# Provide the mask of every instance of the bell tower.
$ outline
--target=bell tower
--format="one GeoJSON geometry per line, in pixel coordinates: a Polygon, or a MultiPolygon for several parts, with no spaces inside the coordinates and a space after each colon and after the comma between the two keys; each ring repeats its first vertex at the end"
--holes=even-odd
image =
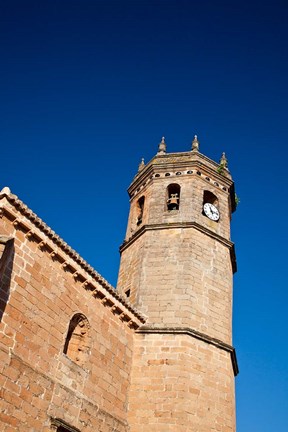
{"type": "Polygon", "coordinates": [[[131,432],[158,432],[162,431],[235,432],[234,377],[238,371],[235,351],[232,345],[232,278],[236,268],[234,246],[230,239],[230,228],[231,214],[236,208],[234,187],[224,152],[219,165],[199,152],[199,142],[195,135],[190,152],[167,153],[164,137],[160,143],[157,154],[146,166],[142,159],[138,172],[128,190],[131,205],[125,241],[120,248],[121,258],[117,289],[131,301],[147,318],[146,324],[136,333],[128,412],[131,432]]]}

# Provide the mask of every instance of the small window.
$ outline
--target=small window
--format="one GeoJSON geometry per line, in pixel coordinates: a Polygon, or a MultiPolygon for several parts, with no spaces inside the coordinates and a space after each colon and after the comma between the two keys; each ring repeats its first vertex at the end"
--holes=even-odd
{"type": "Polygon", "coordinates": [[[175,210],[179,210],[180,204],[180,186],[177,184],[170,184],[167,188],[166,208],[168,211],[175,210]]]}
{"type": "Polygon", "coordinates": [[[125,291],[125,294],[127,298],[129,298],[131,293],[131,290],[129,289],[125,291]]]}
{"type": "Polygon", "coordinates": [[[138,226],[142,224],[143,219],[144,207],[145,201],[145,197],[143,196],[141,197],[140,197],[137,203],[137,224],[138,226]]]}
{"type": "Polygon", "coordinates": [[[88,321],[86,317],[79,313],[73,316],[70,322],[67,334],[63,352],[72,360],[76,362],[77,364],[82,365],[84,364],[88,356],[90,349],[90,326],[88,321]]]}

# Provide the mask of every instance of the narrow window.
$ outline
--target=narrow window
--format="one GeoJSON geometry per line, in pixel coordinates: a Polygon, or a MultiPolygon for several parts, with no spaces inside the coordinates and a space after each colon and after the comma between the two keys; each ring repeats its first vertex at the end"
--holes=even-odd
{"type": "Polygon", "coordinates": [[[143,219],[144,207],[145,201],[145,197],[143,196],[141,197],[140,197],[137,203],[137,224],[138,226],[142,224],[143,219]]]}
{"type": "Polygon", "coordinates": [[[14,256],[14,239],[1,235],[0,238],[0,322],[1,322],[9,297],[10,292],[11,278],[13,266],[14,256]]]}
{"type": "Polygon", "coordinates": [[[125,294],[127,298],[129,298],[131,293],[131,290],[129,289],[125,291],[125,294]]]}
{"type": "Polygon", "coordinates": [[[90,347],[90,326],[87,318],[83,315],[79,313],[73,316],[70,322],[63,351],[71,360],[75,361],[78,365],[83,365],[85,362],[89,353],[90,347]]]}
{"type": "Polygon", "coordinates": [[[180,202],[180,186],[177,184],[170,184],[167,188],[167,195],[166,204],[166,208],[168,211],[175,210],[179,210],[180,202]]]}

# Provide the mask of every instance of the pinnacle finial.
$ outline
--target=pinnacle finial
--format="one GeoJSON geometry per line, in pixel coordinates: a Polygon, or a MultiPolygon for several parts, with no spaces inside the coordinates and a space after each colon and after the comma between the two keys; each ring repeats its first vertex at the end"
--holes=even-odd
{"type": "Polygon", "coordinates": [[[143,169],[145,165],[144,158],[142,158],[140,163],[138,167],[138,172],[139,172],[143,169]]]}
{"type": "Polygon", "coordinates": [[[160,143],[159,142],[158,153],[156,153],[161,155],[166,153],[166,146],[165,137],[163,136],[160,143]]]}
{"type": "Polygon", "coordinates": [[[199,151],[199,143],[197,135],[195,135],[193,140],[192,143],[192,151],[199,151]]]}
{"type": "Polygon", "coordinates": [[[222,166],[224,168],[228,170],[228,161],[226,157],[225,152],[223,152],[220,160],[220,166],[222,166]]]}
{"type": "Polygon", "coordinates": [[[3,194],[10,195],[11,193],[11,192],[10,188],[6,186],[7,187],[5,187],[1,190],[0,194],[2,194],[5,195],[3,194]]]}

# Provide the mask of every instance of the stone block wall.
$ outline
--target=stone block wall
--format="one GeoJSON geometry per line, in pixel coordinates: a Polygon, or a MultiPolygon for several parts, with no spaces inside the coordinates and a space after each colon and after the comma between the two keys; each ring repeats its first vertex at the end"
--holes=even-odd
{"type": "Polygon", "coordinates": [[[108,293],[106,298],[102,297],[103,288],[101,281],[93,280],[93,291],[87,282],[83,283],[81,273],[85,275],[82,267],[78,266],[80,277],[77,273],[72,274],[68,268],[72,260],[61,251],[51,252],[52,241],[39,243],[40,231],[14,209],[15,219],[10,208],[9,213],[5,213],[0,220],[0,278],[1,282],[0,299],[1,303],[0,342],[0,381],[1,395],[0,430],[4,432],[19,431],[25,432],[59,430],[77,430],[89,432],[127,432],[127,399],[132,356],[134,329],[126,316],[132,313],[126,308],[127,315],[120,311],[120,306],[125,309],[115,297],[116,306],[112,306],[113,295],[108,293]],[[78,362],[63,352],[69,325],[72,317],[79,313],[86,317],[88,323],[89,345],[84,361],[78,362]],[[52,424],[55,418],[71,429],[62,429],[52,424]]]}
{"type": "Polygon", "coordinates": [[[232,269],[228,248],[209,236],[193,228],[170,228],[165,229],[148,230],[127,247],[122,253],[118,283],[118,288],[125,292],[126,288],[131,288],[131,301],[148,317],[147,324],[170,326],[187,326],[221,340],[227,343],[231,343],[232,291],[232,269]]]}
{"type": "Polygon", "coordinates": [[[131,432],[235,432],[234,381],[234,376],[229,353],[210,344],[187,335],[176,334],[137,334],[135,341],[135,347],[133,367],[131,377],[131,389],[128,408],[128,417],[131,432]]]}

